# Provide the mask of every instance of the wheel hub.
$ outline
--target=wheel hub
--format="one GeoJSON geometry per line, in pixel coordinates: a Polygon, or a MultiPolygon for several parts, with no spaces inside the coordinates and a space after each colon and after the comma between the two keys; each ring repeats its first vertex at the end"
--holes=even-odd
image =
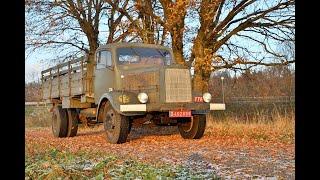
{"type": "Polygon", "coordinates": [[[111,110],[106,114],[105,125],[105,130],[109,131],[113,131],[115,127],[115,115],[113,111],[111,110]]]}

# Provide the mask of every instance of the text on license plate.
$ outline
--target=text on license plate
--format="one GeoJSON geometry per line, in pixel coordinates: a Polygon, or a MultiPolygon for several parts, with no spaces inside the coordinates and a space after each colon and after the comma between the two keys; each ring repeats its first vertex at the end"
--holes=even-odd
{"type": "Polygon", "coordinates": [[[191,114],[191,110],[185,110],[183,111],[169,111],[169,117],[191,117],[192,115],[191,114]]]}

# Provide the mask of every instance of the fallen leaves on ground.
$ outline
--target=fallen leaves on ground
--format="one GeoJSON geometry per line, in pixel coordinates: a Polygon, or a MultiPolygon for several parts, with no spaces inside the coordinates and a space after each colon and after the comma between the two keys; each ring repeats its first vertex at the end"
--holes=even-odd
{"type": "MultiPolygon", "coordinates": [[[[102,127],[90,128],[79,128],[77,137],[67,138],[54,138],[50,128],[26,129],[26,156],[32,156],[38,152],[54,148],[63,151],[67,151],[72,153],[76,153],[81,151],[93,153],[103,153],[124,159],[131,158],[139,162],[147,163],[157,165],[183,166],[207,172],[214,172],[219,176],[227,179],[232,178],[275,177],[281,177],[287,179],[294,179],[295,166],[294,153],[294,140],[282,141],[267,134],[266,138],[258,138],[244,135],[251,130],[244,130],[243,136],[237,136],[231,133],[223,133],[221,129],[207,128],[204,137],[198,140],[187,140],[182,138],[179,134],[176,127],[157,126],[151,125],[135,125],[130,132],[127,142],[123,144],[110,144],[106,142],[105,135],[102,127]]],[[[261,132],[255,128],[254,132],[261,132]]],[[[43,166],[48,166],[48,164],[43,164],[43,166]]]]}

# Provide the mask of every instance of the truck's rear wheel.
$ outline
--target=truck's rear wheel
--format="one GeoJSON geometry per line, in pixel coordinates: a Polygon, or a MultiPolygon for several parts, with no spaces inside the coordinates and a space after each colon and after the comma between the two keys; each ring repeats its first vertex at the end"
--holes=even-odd
{"type": "Polygon", "coordinates": [[[193,118],[182,118],[178,124],[178,128],[181,136],[185,139],[198,139],[202,137],[204,133],[206,125],[206,116],[204,115],[194,115],[193,118]]]}
{"type": "Polygon", "coordinates": [[[78,129],[78,125],[79,119],[78,114],[76,110],[77,109],[69,109],[67,110],[68,120],[68,128],[67,137],[72,137],[76,136],[78,129]]]}
{"type": "Polygon", "coordinates": [[[67,135],[67,130],[68,122],[67,113],[66,109],[61,109],[63,108],[59,105],[56,105],[53,110],[52,119],[52,131],[54,136],[57,137],[66,137],[67,135]]]}
{"type": "Polygon", "coordinates": [[[113,144],[118,144],[126,142],[127,137],[129,132],[129,118],[120,114],[115,110],[113,108],[109,102],[108,101],[105,105],[104,109],[103,118],[104,128],[106,133],[107,141],[113,144]]]}

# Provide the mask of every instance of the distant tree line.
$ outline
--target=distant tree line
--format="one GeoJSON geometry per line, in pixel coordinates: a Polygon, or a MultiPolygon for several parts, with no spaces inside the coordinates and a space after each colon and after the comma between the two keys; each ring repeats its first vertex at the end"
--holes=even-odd
{"type": "Polygon", "coordinates": [[[41,84],[38,82],[28,82],[30,83],[25,83],[25,102],[37,102],[41,101],[41,84]]]}
{"type": "Polygon", "coordinates": [[[212,94],[214,98],[222,98],[222,82],[221,77],[224,77],[223,81],[224,87],[224,94],[227,101],[231,97],[259,97],[282,96],[294,96],[295,92],[295,71],[288,68],[288,66],[277,66],[273,67],[269,67],[262,70],[257,71],[247,70],[239,76],[231,76],[230,72],[226,71],[214,74],[211,78],[209,82],[209,90],[212,94]]]}

